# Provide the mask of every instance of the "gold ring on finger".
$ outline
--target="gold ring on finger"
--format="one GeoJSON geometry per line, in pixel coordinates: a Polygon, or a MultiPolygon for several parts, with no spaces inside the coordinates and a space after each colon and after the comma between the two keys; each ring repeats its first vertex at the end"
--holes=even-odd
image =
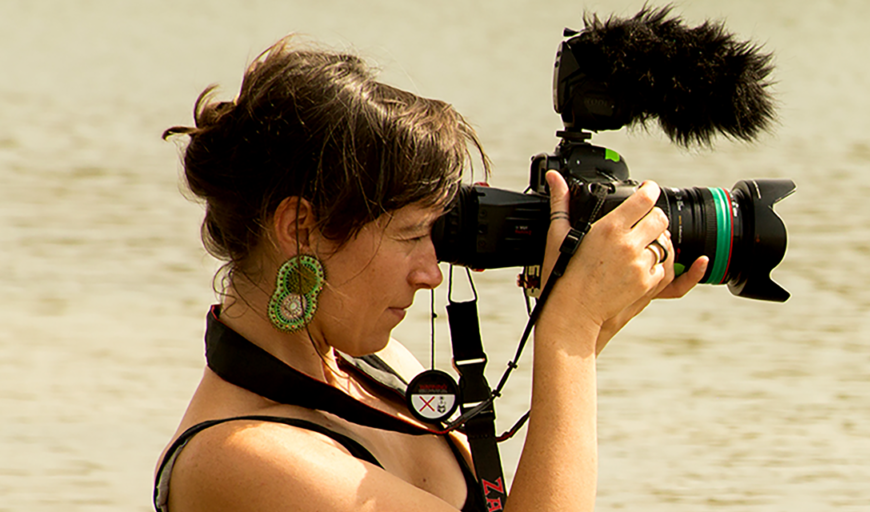
{"type": "Polygon", "coordinates": [[[656,264],[661,264],[665,262],[669,255],[667,248],[657,239],[655,239],[646,247],[654,253],[657,260],[656,264]]]}

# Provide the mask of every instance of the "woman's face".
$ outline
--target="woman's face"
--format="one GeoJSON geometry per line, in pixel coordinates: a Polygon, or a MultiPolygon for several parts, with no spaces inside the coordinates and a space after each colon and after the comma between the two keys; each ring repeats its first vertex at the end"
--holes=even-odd
{"type": "Polygon", "coordinates": [[[326,274],[326,281],[312,325],[321,334],[328,345],[353,356],[365,355],[382,349],[389,341],[390,333],[404,317],[418,290],[435,288],[442,280],[430,234],[432,226],[444,210],[412,204],[385,215],[363,227],[356,237],[322,259],[326,274]]]}

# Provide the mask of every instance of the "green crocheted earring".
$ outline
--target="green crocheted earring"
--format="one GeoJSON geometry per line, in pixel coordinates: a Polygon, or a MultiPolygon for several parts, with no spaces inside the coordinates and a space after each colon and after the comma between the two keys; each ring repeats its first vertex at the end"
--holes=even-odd
{"type": "Polygon", "coordinates": [[[276,287],[269,303],[268,313],[270,320],[277,329],[287,332],[295,332],[305,327],[312,319],[316,311],[318,298],[325,280],[325,271],[320,261],[315,257],[308,255],[298,255],[291,258],[280,267],[277,277],[276,287]]]}

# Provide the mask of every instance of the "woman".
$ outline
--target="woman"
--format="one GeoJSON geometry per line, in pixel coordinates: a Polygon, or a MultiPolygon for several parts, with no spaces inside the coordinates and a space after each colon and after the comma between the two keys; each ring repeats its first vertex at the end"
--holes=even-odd
{"type": "MultiPolygon", "coordinates": [[[[436,288],[442,280],[429,232],[454,195],[473,146],[487,163],[473,130],[449,105],[401,91],[375,81],[360,59],[352,56],[296,47],[286,38],[262,54],[247,71],[235,102],[211,103],[207,89],[195,103],[196,128],[172,127],[163,136],[181,133],[191,137],[183,159],[188,186],[207,205],[202,237],[211,253],[227,262],[222,303],[210,312],[207,339],[209,364],[158,470],[157,509],[175,512],[230,510],[483,510],[462,438],[442,435],[412,435],[346,420],[343,412],[364,404],[373,416],[390,416],[414,424],[400,398],[338,355],[361,356],[378,353],[397,374],[414,375],[421,367],[402,347],[390,339],[390,332],[403,318],[417,290],[436,288]],[[245,348],[242,352],[223,352],[226,340],[245,348]],[[293,385],[279,385],[273,374],[289,375],[293,385]]],[[[591,510],[594,502],[596,466],[595,357],[614,333],[656,296],[682,296],[704,275],[704,260],[672,283],[673,254],[664,213],[653,207],[659,188],[647,182],[629,199],[594,226],[551,295],[536,330],[533,402],[527,437],[507,507],[513,510],[591,510]]],[[[553,214],[544,269],[551,269],[568,226],[568,187],[557,173],[548,174],[553,214]]]]}

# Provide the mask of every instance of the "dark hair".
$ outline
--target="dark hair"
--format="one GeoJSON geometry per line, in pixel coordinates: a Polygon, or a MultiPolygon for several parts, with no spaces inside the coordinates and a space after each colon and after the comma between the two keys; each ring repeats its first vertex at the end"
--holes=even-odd
{"type": "Polygon", "coordinates": [[[292,47],[288,36],[265,51],[247,68],[239,94],[234,102],[212,102],[213,85],[197,98],[194,110],[196,127],[174,127],[164,131],[163,138],[180,133],[191,137],[184,154],[185,177],[190,190],[207,204],[202,229],[204,246],[214,256],[227,262],[230,273],[239,268],[264,236],[264,227],[282,200],[293,195],[305,198],[312,204],[320,231],[334,241],[347,242],[366,224],[389,212],[413,203],[435,206],[445,204],[455,196],[463,170],[470,161],[469,142],[480,154],[487,174],[490,164],[472,127],[447,103],[418,96],[381,83],[358,56],[317,49],[292,47]]]}

